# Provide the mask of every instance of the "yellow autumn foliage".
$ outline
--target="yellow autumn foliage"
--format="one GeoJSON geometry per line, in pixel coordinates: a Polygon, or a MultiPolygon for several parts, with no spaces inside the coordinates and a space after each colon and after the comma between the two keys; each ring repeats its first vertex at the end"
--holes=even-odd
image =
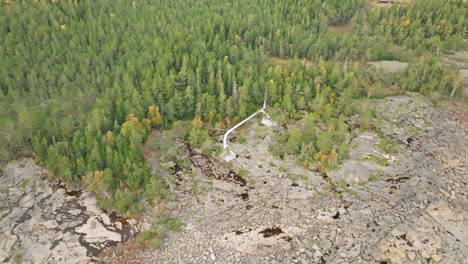
{"type": "Polygon", "coordinates": [[[109,145],[109,146],[114,147],[115,143],[115,139],[113,135],[112,131],[108,131],[106,134],[106,138],[107,142],[109,145]]]}
{"type": "Polygon", "coordinates": [[[151,121],[151,124],[154,126],[158,126],[162,124],[162,117],[160,113],[159,108],[158,106],[149,106],[148,111],[148,117],[151,121]]]}
{"type": "Polygon", "coordinates": [[[193,119],[192,122],[191,121],[193,127],[196,128],[202,128],[203,124],[203,122],[200,117],[197,117],[193,119]]]}
{"type": "Polygon", "coordinates": [[[320,172],[324,172],[329,168],[330,164],[332,164],[335,159],[337,155],[337,153],[336,149],[334,149],[329,153],[324,153],[320,152],[315,155],[314,158],[320,162],[317,164],[317,168],[319,171],[320,172]]]}
{"type": "Polygon", "coordinates": [[[235,37],[235,45],[239,46],[243,44],[243,39],[241,38],[242,37],[236,34],[235,37]]]}
{"type": "Polygon", "coordinates": [[[122,134],[126,136],[129,135],[130,131],[134,128],[138,133],[142,135],[147,133],[150,129],[151,120],[145,118],[140,122],[138,118],[133,115],[135,114],[129,114],[128,117],[128,121],[123,124],[121,128],[121,130],[122,134]]]}
{"type": "Polygon", "coordinates": [[[141,121],[141,124],[145,132],[146,131],[150,131],[151,129],[151,127],[152,121],[147,118],[143,118],[141,121]]]}

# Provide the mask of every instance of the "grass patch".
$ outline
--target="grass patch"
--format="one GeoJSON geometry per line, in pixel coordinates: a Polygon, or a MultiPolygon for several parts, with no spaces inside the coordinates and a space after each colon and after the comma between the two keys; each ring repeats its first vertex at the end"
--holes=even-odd
{"type": "Polygon", "coordinates": [[[305,183],[307,183],[308,179],[308,176],[304,175],[293,174],[289,174],[288,177],[293,183],[297,183],[300,180],[304,182],[305,183]]]}
{"type": "Polygon", "coordinates": [[[346,191],[348,193],[351,195],[357,195],[357,192],[355,190],[347,188],[346,191]]]}
{"type": "Polygon", "coordinates": [[[390,140],[386,138],[382,138],[377,146],[378,149],[388,154],[398,154],[399,152],[399,146],[397,143],[390,140]]]}
{"type": "Polygon", "coordinates": [[[317,199],[321,199],[326,196],[327,196],[327,192],[326,194],[325,192],[321,190],[322,191],[318,191],[315,196],[317,199]]]}
{"type": "Polygon", "coordinates": [[[412,136],[416,135],[418,131],[418,128],[413,126],[414,127],[410,127],[408,130],[407,135],[412,136]]]}
{"type": "Polygon", "coordinates": [[[164,239],[168,231],[173,231],[178,232],[181,230],[182,226],[181,222],[177,218],[170,216],[165,215],[154,222],[150,229],[141,232],[136,238],[136,242],[142,246],[146,248],[156,248],[160,246],[164,239]]]}
{"type": "Polygon", "coordinates": [[[248,175],[248,171],[242,168],[240,170],[239,168],[238,175],[241,177],[246,177],[244,176],[248,175]]]}
{"type": "Polygon", "coordinates": [[[18,264],[20,264],[22,259],[23,250],[23,246],[21,246],[13,252],[12,257],[13,263],[18,264]]]}
{"type": "Polygon", "coordinates": [[[24,179],[21,183],[21,187],[24,189],[28,184],[31,180],[32,179],[24,179]]]}
{"type": "Polygon", "coordinates": [[[182,225],[180,221],[176,218],[171,216],[165,216],[158,220],[157,223],[158,225],[163,226],[165,230],[167,230],[179,232],[181,229],[182,225]]]}
{"type": "Polygon", "coordinates": [[[152,227],[151,229],[147,230],[144,231],[139,234],[136,240],[136,241],[142,245],[147,248],[155,248],[159,247],[164,239],[164,234],[160,229],[156,227],[152,227]]]}
{"type": "Polygon", "coordinates": [[[293,174],[289,174],[288,177],[293,183],[296,183],[299,179],[299,175],[293,174]]]}
{"type": "Polygon", "coordinates": [[[370,174],[368,181],[371,182],[375,182],[379,179],[378,178],[377,174],[370,174]]]}
{"type": "Polygon", "coordinates": [[[346,181],[342,178],[340,178],[336,183],[336,185],[337,187],[342,189],[346,189],[347,185],[346,181]]]}
{"type": "Polygon", "coordinates": [[[241,132],[237,138],[237,140],[236,141],[241,144],[245,144],[247,143],[246,136],[244,132],[241,132]]]}
{"type": "Polygon", "coordinates": [[[376,163],[381,166],[388,166],[388,163],[389,159],[384,158],[380,158],[374,155],[370,154],[371,155],[367,155],[362,159],[360,160],[366,161],[370,161],[376,163]]]}
{"type": "Polygon", "coordinates": [[[196,198],[199,203],[200,201],[200,196],[202,196],[204,195],[206,191],[204,187],[203,186],[199,186],[198,182],[194,182],[192,189],[192,191],[196,198]]]}

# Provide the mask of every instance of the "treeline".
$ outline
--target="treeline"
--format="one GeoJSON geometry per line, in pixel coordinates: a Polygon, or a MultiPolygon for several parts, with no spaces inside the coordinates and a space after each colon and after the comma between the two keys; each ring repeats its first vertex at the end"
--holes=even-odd
{"type": "MultiPolygon", "coordinates": [[[[380,26],[382,21],[408,13],[408,17],[417,17],[412,6],[392,8],[358,20],[369,29],[368,34],[356,29],[346,34],[331,33],[328,29],[355,20],[354,15],[363,11],[364,0],[269,0],[249,1],[213,0],[69,1],[40,1],[2,2],[0,9],[0,106],[1,160],[5,161],[34,151],[40,163],[47,166],[55,176],[74,183],[83,182],[102,197],[102,204],[115,207],[121,212],[139,210],[133,206],[143,190],[155,197],[162,195],[160,179],[150,173],[144,162],[142,145],[149,130],[168,128],[174,121],[198,118],[208,125],[224,128],[257,109],[263,99],[264,89],[268,89],[271,105],[282,109],[289,118],[302,111],[313,112],[330,127],[340,128],[344,117],[351,113],[346,107],[352,99],[373,96],[374,79],[361,64],[351,65],[346,59],[364,57],[373,49],[386,49],[381,43],[364,44],[375,38],[388,37],[398,44],[406,45],[380,26]],[[310,59],[318,62],[306,68],[299,63],[273,65],[270,57],[310,59]]],[[[431,8],[421,9],[439,20],[440,7],[448,5],[467,11],[460,1],[431,0],[431,8]]],[[[405,78],[414,78],[412,86],[397,82],[392,85],[419,91],[425,86],[418,76],[418,70],[408,71],[405,78]]],[[[419,35],[423,40],[439,36],[443,44],[462,32],[456,27],[449,32],[437,30],[431,35],[419,35]]],[[[306,155],[311,156],[318,149],[328,156],[337,146],[319,143],[319,134],[306,155]]],[[[445,87],[429,86],[442,94],[450,87],[450,80],[444,79],[445,87]]],[[[423,62],[423,72],[436,71],[437,65],[423,62]]],[[[290,153],[302,152],[301,147],[291,147],[290,153]]],[[[438,74],[434,80],[438,82],[446,75],[438,74]]]]}
{"type": "Polygon", "coordinates": [[[361,9],[352,19],[349,27],[330,34],[321,34],[314,46],[316,53],[327,59],[336,59],[343,60],[347,58],[352,59],[381,60],[410,60],[428,53],[441,54],[448,50],[456,50],[465,48],[466,30],[468,23],[466,16],[468,6],[466,1],[460,0],[415,0],[408,4],[395,4],[388,8],[380,8],[371,12],[366,9],[361,9]]]}
{"type": "Polygon", "coordinates": [[[441,51],[445,49],[457,49],[463,47],[466,30],[468,23],[466,19],[467,9],[467,3],[463,0],[450,0],[446,1],[436,0],[417,0],[412,3],[407,5],[399,4],[394,5],[390,8],[384,8],[380,9],[376,12],[371,12],[361,16],[357,16],[357,25],[358,33],[362,35],[369,35],[383,36],[388,42],[392,42],[421,52],[426,51],[441,51]]]}
{"type": "Polygon", "coordinates": [[[193,118],[196,103],[200,104],[199,110],[205,118],[212,112],[225,113],[211,107],[217,105],[218,97],[224,97],[217,86],[222,85],[225,96],[231,95],[235,86],[240,87],[252,70],[256,70],[263,61],[256,55],[269,53],[280,56],[306,56],[318,33],[323,31],[328,22],[327,18],[349,17],[358,7],[356,0],[342,1],[242,1],[111,1],[61,1],[53,4],[45,0],[36,2],[3,2],[0,19],[1,63],[0,81],[2,109],[3,156],[20,156],[25,147],[30,145],[31,131],[41,138],[46,138],[52,143],[51,134],[59,141],[63,138],[69,141],[75,129],[85,129],[88,118],[87,114],[98,97],[106,101],[105,116],[111,122],[123,123],[130,112],[141,118],[150,104],[160,105],[167,122],[183,118],[193,118]]]}

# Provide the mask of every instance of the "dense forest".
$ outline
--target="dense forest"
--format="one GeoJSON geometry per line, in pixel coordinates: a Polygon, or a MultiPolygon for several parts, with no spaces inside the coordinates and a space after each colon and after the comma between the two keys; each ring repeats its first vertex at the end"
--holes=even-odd
{"type": "Polygon", "coordinates": [[[364,0],[137,0],[93,1],[85,0],[19,1],[1,0],[0,6],[0,162],[32,154],[57,177],[67,182],[86,185],[101,196],[103,205],[114,208],[120,212],[137,211],[135,203],[144,191],[154,198],[162,195],[163,185],[158,175],[152,175],[144,160],[142,145],[151,129],[168,129],[178,120],[196,120],[188,139],[195,142],[210,128],[226,129],[236,121],[249,115],[261,105],[266,88],[270,107],[275,108],[277,120],[300,119],[300,125],[291,126],[271,150],[280,155],[297,154],[305,164],[319,162],[321,170],[345,157],[348,147],[345,138],[350,129],[345,118],[360,113],[360,126],[370,128],[370,113],[365,104],[358,106],[352,104],[353,100],[386,96],[389,90],[421,92],[436,99],[450,95],[457,76],[439,63],[439,57],[448,52],[463,48],[468,21],[466,21],[467,5],[464,0],[416,0],[410,4],[372,10],[364,0]],[[404,73],[382,74],[366,67],[366,62],[372,60],[400,60],[412,63],[404,73]],[[319,131],[313,128],[319,123],[326,128],[319,131]]]}

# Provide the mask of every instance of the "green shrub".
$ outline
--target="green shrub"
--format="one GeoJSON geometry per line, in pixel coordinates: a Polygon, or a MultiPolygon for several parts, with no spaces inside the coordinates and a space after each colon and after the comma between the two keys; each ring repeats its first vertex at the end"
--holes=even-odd
{"type": "Polygon", "coordinates": [[[162,227],[166,230],[175,231],[180,231],[182,226],[181,222],[176,218],[171,216],[165,216],[157,222],[159,224],[157,225],[164,226],[162,227]]]}
{"type": "Polygon", "coordinates": [[[193,147],[197,148],[201,147],[201,145],[207,142],[211,141],[211,139],[209,135],[207,130],[198,128],[195,128],[191,130],[189,136],[189,142],[193,147]]]}
{"type": "Polygon", "coordinates": [[[391,154],[398,154],[399,152],[399,145],[396,143],[386,138],[382,138],[377,146],[378,149],[386,153],[391,154]]]}

